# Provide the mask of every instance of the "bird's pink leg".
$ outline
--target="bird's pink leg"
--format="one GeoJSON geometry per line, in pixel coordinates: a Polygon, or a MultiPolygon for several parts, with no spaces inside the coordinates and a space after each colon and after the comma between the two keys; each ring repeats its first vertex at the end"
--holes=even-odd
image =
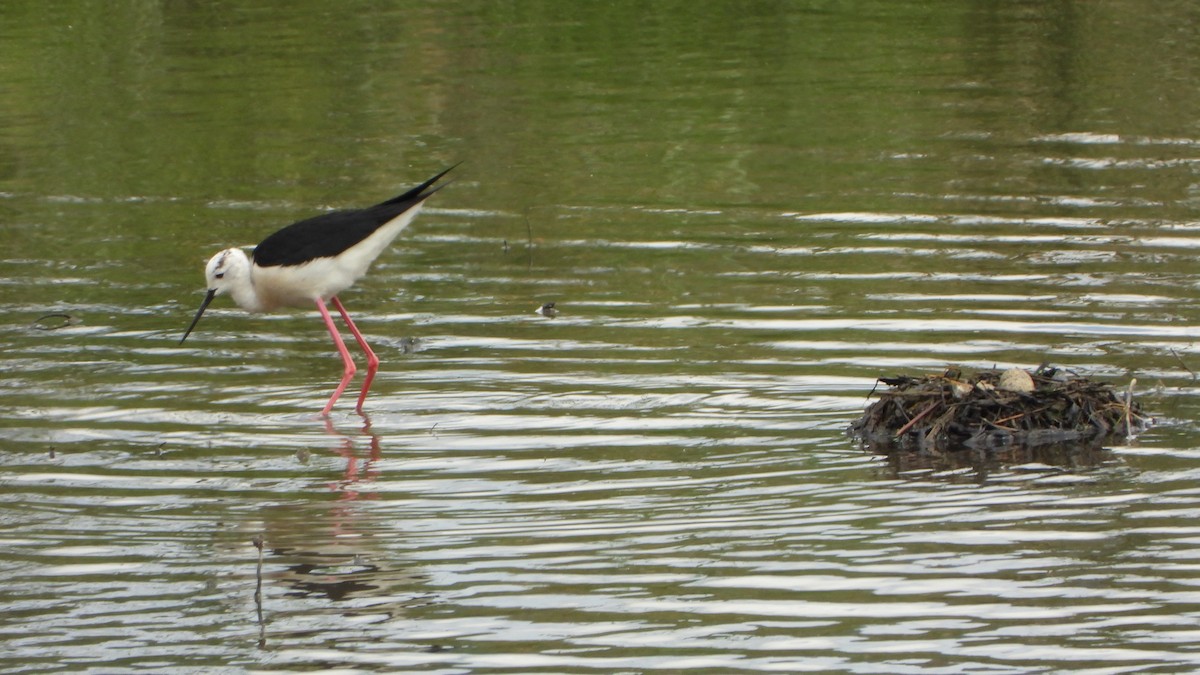
{"type": "MultiPolygon", "coordinates": [[[[336,402],[356,372],[356,367],[334,322],[323,300],[317,298],[316,304],[342,358],[344,365],[344,371],[341,381],[321,413],[323,416],[328,416],[336,402]]],[[[345,314],[340,303],[335,300],[335,304],[345,317],[345,314]]]]}
{"type": "Polygon", "coordinates": [[[331,300],[340,313],[344,321],[354,336],[358,344],[367,357],[367,371],[360,395],[356,407],[356,412],[362,413],[362,408],[372,382],[380,364],[379,360],[351,319],[338,298],[334,296],[331,300]]]}

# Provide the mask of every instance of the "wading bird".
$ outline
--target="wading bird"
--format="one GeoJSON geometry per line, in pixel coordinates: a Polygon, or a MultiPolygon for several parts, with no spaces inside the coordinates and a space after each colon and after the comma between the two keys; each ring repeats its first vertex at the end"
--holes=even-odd
{"type": "Polygon", "coordinates": [[[364,275],[371,264],[419,212],[425,200],[441,188],[432,185],[450,171],[451,167],[405,193],[376,205],[358,210],[334,211],[294,223],[279,230],[262,241],[249,256],[240,248],[228,248],[214,255],[205,266],[207,293],[180,343],[187,339],[208,306],[217,295],[228,294],[238,306],[250,312],[267,312],[286,307],[317,306],[344,364],[342,379],[320,414],[328,415],[356,372],[356,367],[326,305],[331,301],[367,358],[367,371],[356,407],[360,414],[380,362],[337,297],[364,275]]]}

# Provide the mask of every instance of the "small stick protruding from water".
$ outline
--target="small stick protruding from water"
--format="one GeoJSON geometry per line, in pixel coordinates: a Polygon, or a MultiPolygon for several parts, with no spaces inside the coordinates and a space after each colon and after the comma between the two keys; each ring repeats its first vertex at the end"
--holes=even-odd
{"type": "Polygon", "coordinates": [[[257,576],[261,586],[261,580],[264,551],[264,542],[265,540],[262,534],[257,534],[252,538],[252,542],[258,551],[258,559],[257,576]]]}
{"type": "Polygon", "coordinates": [[[260,626],[260,648],[265,644],[265,625],[263,617],[262,592],[262,574],[264,550],[264,538],[261,533],[256,535],[252,538],[252,542],[258,551],[258,557],[256,575],[256,589],[254,595],[256,607],[258,622],[260,626]]]}
{"type": "Polygon", "coordinates": [[[527,231],[528,268],[532,270],[533,264],[533,257],[534,241],[532,225],[527,212],[525,213],[525,223],[527,231]]]}
{"type": "Polygon", "coordinates": [[[1197,373],[1187,366],[1187,365],[1175,350],[1172,348],[1168,350],[1176,359],[1180,366],[1190,374],[1193,380],[1197,380],[1197,373]]]}
{"type": "Polygon", "coordinates": [[[1131,410],[1133,398],[1133,392],[1136,382],[1136,378],[1131,378],[1125,397],[1124,407],[1126,430],[1126,443],[1133,439],[1134,435],[1131,422],[1132,414],[1131,410]]]}

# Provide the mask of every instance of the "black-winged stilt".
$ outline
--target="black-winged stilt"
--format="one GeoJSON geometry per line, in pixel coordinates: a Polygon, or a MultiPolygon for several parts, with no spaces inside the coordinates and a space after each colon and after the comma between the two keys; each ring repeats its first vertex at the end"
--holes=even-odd
{"type": "Polygon", "coordinates": [[[214,255],[206,265],[207,294],[179,344],[190,335],[208,306],[216,296],[228,293],[237,305],[250,312],[268,312],[280,308],[316,305],[343,360],[343,377],[320,414],[328,415],[356,372],[356,367],[326,305],[331,301],[367,358],[368,369],[355,409],[360,413],[380,361],[353,322],[337,296],[364,275],[371,264],[419,212],[425,200],[439,189],[430,187],[450,171],[451,167],[405,193],[376,205],[360,210],[335,211],[297,222],[279,230],[262,241],[249,257],[241,248],[228,248],[214,255]]]}

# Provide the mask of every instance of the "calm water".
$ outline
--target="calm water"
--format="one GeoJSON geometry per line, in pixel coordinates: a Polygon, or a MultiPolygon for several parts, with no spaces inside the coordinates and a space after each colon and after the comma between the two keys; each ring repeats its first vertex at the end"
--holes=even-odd
{"type": "Polygon", "coordinates": [[[0,15],[0,481],[0,670],[17,673],[310,671],[471,673],[598,672],[1167,673],[1200,670],[1200,405],[1196,249],[1200,242],[1200,12],[1189,2],[947,2],[361,3],[346,9],[309,1],[254,9],[216,3],[4,3],[0,15]],[[1046,361],[1135,389],[1160,423],[1135,441],[1094,452],[921,463],[878,459],[844,437],[878,376],[1046,361]],[[345,301],[385,362],[361,418],[349,393],[328,421],[316,417],[341,369],[314,311],[249,318],[220,300],[183,347],[177,342],[202,296],[202,263],[227,244],[253,244],[279,226],[322,210],[375,203],[460,160],[455,178],[345,301]],[[558,302],[557,319],[532,313],[545,301],[558,302]]]}

